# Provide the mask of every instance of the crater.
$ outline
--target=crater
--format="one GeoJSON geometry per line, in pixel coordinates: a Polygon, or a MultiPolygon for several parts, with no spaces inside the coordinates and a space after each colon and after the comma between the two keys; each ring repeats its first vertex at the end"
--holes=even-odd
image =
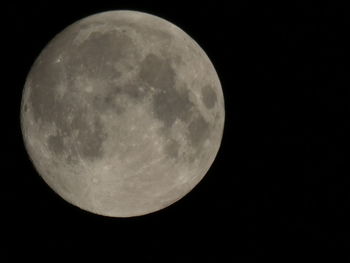
{"type": "Polygon", "coordinates": [[[203,87],[202,87],[201,91],[202,97],[203,102],[205,106],[209,109],[213,108],[215,105],[217,101],[217,96],[212,86],[208,85],[207,85],[203,87]]]}

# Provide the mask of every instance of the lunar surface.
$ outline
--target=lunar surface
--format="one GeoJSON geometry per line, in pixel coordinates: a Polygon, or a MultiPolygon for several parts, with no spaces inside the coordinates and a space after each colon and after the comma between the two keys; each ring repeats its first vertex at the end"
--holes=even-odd
{"type": "Polygon", "coordinates": [[[27,77],[22,97],[21,112],[21,126],[26,148],[35,168],[48,185],[65,200],[83,209],[97,214],[114,217],[129,217],[147,214],[167,207],[191,191],[205,175],[215,159],[222,140],[225,113],[223,94],[218,76],[209,58],[196,42],[177,26],[159,17],[144,13],[124,10],[99,13],[77,21],[58,34],[44,49],[34,63],[27,77]]]}

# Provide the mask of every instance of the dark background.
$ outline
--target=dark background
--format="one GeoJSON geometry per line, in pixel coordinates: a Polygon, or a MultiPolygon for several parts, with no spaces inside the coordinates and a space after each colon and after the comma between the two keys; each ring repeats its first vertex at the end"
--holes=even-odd
{"type": "Polygon", "coordinates": [[[1,108],[3,140],[2,147],[3,158],[0,184],[1,220],[1,240],[6,242],[0,248],[6,260],[1,262],[10,262],[19,256],[42,258],[49,262],[54,258],[66,260],[96,257],[102,262],[101,257],[108,257],[114,262],[248,262],[302,260],[316,261],[329,255],[331,260],[337,262],[337,257],[348,256],[349,240],[349,168],[347,160],[349,123],[349,45],[350,11],[341,6],[310,4],[304,1],[299,5],[294,2],[285,6],[265,3],[258,4],[246,1],[240,4],[206,1],[161,2],[149,1],[116,1],[107,4],[100,1],[64,3],[60,1],[19,2],[13,1],[2,5],[2,41],[5,47],[2,51],[3,77],[1,108]],[[222,145],[215,162],[206,176],[190,194],[166,209],[144,216],[125,219],[102,217],[81,210],[65,202],[49,188],[35,171],[24,148],[20,130],[19,115],[21,95],[26,76],[33,62],[49,40],[71,23],[86,16],[111,9],[128,9],[147,12],[171,21],[194,38],[210,57],[220,77],[225,97],[226,121],[222,145]]]}

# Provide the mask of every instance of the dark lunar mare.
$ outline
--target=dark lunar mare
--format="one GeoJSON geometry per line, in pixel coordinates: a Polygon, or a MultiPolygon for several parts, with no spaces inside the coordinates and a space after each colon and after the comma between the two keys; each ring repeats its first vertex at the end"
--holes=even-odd
{"type": "Polygon", "coordinates": [[[209,109],[212,109],[215,105],[217,101],[217,96],[214,90],[214,88],[209,85],[204,85],[201,90],[202,98],[203,101],[205,106],[209,109]]]}
{"type": "MultiPolygon", "coordinates": [[[[115,84],[112,79],[118,79],[123,73],[117,71],[113,64],[124,58],[135,49],[131,40],[123,31],[112,30],[105,32],[93,32],[79,45],[73,44],[72,40],[61,37],[58,42],[67,46],[68,53],[63,57],[61,63],[56,63],[48,58],[52,55],[43,53],[41,63],[37,63],[34,67],[31,74],[32,86],[30,100],[34,118],[36,122],[40,121],[43,126],[55,122],[57,129],[57,134],[48,137],[48,148],[57,155],[63,155],[66,147],[64,139],[72,137],[74,129],[78,131],[78,138],[74,143],[76,151],[84,158],[93,160],[102,156],[103,152],[102,144],[106,137],[99,115],[111,109],[119,115],[126,110],[120,105],[116,104],[114,98],[122,94],[126,95],[136,103],[144,98],[151,88],[154,88],[153,105],[154,116],[164,124],[162,131],[165,138],[170,138],[170,132],[173,124],[177,118],[188,124],[188,140],[196,151],[200,150],[205,140],[210,134],[210,125],[202,116],[195,105],[189,100],[189,91],[186,83],[182,83],[178,89],[175,88],[176,73],[172,66],[173,61],[170,53],[162,56],[150,53],[141,61],[138,77],[121,86],[115,84]],[[90,100],[93,106],[92,111],[81,103],[81,92],[76,85],[77,75],[82,80],[91,79],[107,87],[92,87],[96,89],[102,89],[102,92],[94,92],[90,100]],[[60,85],[67,85],[67,91],[62,98],[58,96],[57,90],[60,85]],[[94,118],[93,126],[88,126],[88,118],[94,118]],[[74,116],[71,122],[67,119],[68,113],[74,116]],[[140,84],[146,88],[142,92],[139,88],[140,84]]],[[[206,107],[210,109],[215,105],[217,98],[211,86],[207,85],[201,89],[202,98],[206,107]]],[[[172,138],[165,149],[169,157],[174,158],[178,157],[179,143],[172,138]]],[[[149,34],[159,34],[156,31],[149,30],[149,34]]],[[[60,47],[53,46],[55,51],[60,47]]],[[[170,37],[166,33],[163,37],[170,37]]]]}
{"type": "MultiPolygon", "coordinates": [[[[40,125],[41,129],[54,124],[56,127],[56,134],[49,136],[47,143],[50,150],[57,155],[66,158],[70,161],[77,161],[77,153],[85,159],[92,160],[103,157],[103,142],[107,135],[103,128],[100,118],[84,104],[81,98],[81,91],[75,88],[74,77],[79,76],[83,78],[87,75],[95,78],[94,73],[98,74],[101,78],[106,77],[107,71],[101,69],[103,61],[98,61],[100,48],[95,51],[91,48],[79,46],[74,49],[72,44],[69,49],[75,56],[68,54],[64,54],[60,63],[53,61],[50,54],[43,53],[38,61],[34,64],[30,74],[30,84],[31,88],[30,92],[29,101],[35,122],[40,125]],[[60,85],[66,85],[67,90],[61,98],[58,92],[60,85]],[[97,62],[101,62],[95,68],[91,66],[95,57],[97,62]],[[73,140],[73,133],[77,131],[77,138],[73,140]],[[88,61],[79,60],[83,55],[88,61]],[[67,149],[73,149],[74,152],[67,152],[67,149]],[[93,119],[92,125],[87,121],[93,119]],[[66,118],[71,115],[72,119],[66,118]]],[[[107,35],[107,40],[109,39],[109,35],[107,35]]]]}
{"type": "MultiPolygon", "coordinates": [[[[141,80],[148,84],[148,87],[154,87],[156,90],[153,100],[153,108],[155,115],[155,117],[164,123],[164,128],[163,130],[165,138],[169,138],[170,131],[173,124],[177,118],[187,123],[189,122],[192,116],[195,118],[189,123],[189,133],[188,137],[190,142],[194,149],[199,150],[207,136],[209,135],[209,124],[198,111],[197,107],[190,101],[188,88],[183,83],[184,86],[178,89],[175,88],[175,82],[176,74],[172,66],[172,61],[168,58],[162,58],[153,54],[148,54],[142,62],[139,76],[141,80]]],[[[169,156],[174,158],[178,157],[179,144],[173,139],[166,147],[166,151],[169,156]]]]}

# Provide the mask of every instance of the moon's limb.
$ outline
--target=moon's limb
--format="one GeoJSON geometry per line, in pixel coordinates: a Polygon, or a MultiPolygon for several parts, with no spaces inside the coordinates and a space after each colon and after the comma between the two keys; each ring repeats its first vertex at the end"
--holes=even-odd
{"type": "Polygon", "coordinates": [[[26,148],[39,174],[61,197],[83,209],[102,215],[124,217],[146,214],[164,208],[187,194],[203,177],[213,162],[221,143],[224,121],[224,102],[220,82],[213,66],[204,51],[182,30],[161,18],[143,13],[130,11],[113,11],[90,16],[75,23],[56,36],[42,52],[34,64],[27,78],[22,100],[21,123],[26,148]]]}

